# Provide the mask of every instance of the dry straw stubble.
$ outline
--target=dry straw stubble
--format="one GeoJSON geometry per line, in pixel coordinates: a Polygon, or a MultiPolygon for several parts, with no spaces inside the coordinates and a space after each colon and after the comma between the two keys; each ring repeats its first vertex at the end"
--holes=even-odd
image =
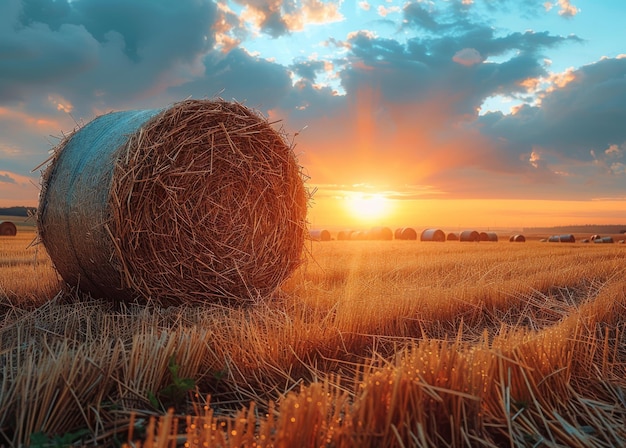
{"type": "Polygon", "coordinates": [[[99,117],[64,140],[59,146],[44,176],[38,218],[40,236],[59,272],[65,281],[95,295],[127,301],[139,298],[169,304],[212,301],[224,299],[245,302],[267,297],[300,265],[306,232],[306,214],[308,198],[301,169],[284,133],[277,130],[259,113],[238,103],[219,100],[187,100],[160,111],[131,111],[112,113],[99,117]]]}

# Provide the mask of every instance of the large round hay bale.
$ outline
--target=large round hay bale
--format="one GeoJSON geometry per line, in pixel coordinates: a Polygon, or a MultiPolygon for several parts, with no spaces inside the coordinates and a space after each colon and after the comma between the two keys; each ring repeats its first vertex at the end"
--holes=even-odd
{"type": "Polygon", "coordinates": [[[17,228],[15,224],[13,222],[9,221],[0,221],[0,236],[15,236],[17,233],[17,228]]]}
{"type": "Polygon", "coordinates": [[[240,104],[219,100],[187,100],[163,109],[114,112],[98,117],[61,142],[44,174],[37,219],[40,237],[58,271],[66,282],[94,295],[125,301],[139,299],[154,300],[164,304],[174,304],[220,300],[251,301],[271,294],[301,263],[306,232],[306,215],[308,196],[300,167],[285,134],[277,130],[260,114],[240,104]]]}

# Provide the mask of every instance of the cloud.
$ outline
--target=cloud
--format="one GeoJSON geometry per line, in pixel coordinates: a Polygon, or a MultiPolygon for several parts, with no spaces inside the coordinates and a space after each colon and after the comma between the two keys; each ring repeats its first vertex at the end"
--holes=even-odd
{"type": "Polygon", "coordinates": [[[288,96],[292,87],[288,69],[283,66],[252,55],[241,49],[235,49],[225,54],[218,52],[209,52],[202,61],[205,75],[194,80],[168,89],[168,93],[174,98],[185,97],[191,95],[198,98],[219,96],[244,102],[251,107],[260,108],[266,111],[274,107],[277,102],[288,96]]]}
{"type": "Polygon", "coordinates": [[[36,206],[38,193],[37,178],[24,176],[13,172],[0,170],[0,203],[4,206],[36,206]]]}
{"type": "Polygon", "coordinates": [[[17,184],[16,180],[8,174],[6,173],[0,173],[0,183],[15,184],[17,184]]]}
{"type": "Polygon", "coordinates": [[[279,0],[270,1],[260,0],[238,0],[237,3],[245,6],[242,18],[249,26],[275,38],[297,31],[302,31],[306,26],[332,23],[344,19],[339,10],[341,2],[334,0],[329,1],[313,0],[303,0],[297,3],[289,1],[279,0]]]}
{"type": "MultiPolygon", "coordinates": [[[[247,51],[242,45],[255,35],[266,34],[278,39],[313,25],[342,21],[338,1],[309,0],[301,2],[252,0],[232,2],[149,0],[6,0],[0,5],[0,74],[0,134],[7,135],[0,145],[3,168],[19,174],[44,159],[50,146],[45,139],[112,109],[161,107],[186,97],[206,98],[216,95],[240,101],[284,122],[285,128],[298,133],[297,150],[318,184],[383,184],[400,196],[440,195],[475,196],[543,194],[547,184],[552,195],[569,194],[577,188],[583,196],[604,189],[613,195],[617,188],[609,178],[623,174],[626,112],[626,58],[606,58],[589,65],[553,74],[545,60],[562,46],[579,44],[582,40],[573,35],[565,37],[542,31],[507,32],[494,27],[475,11],[482,7],[538,14],[543,6],[534,1],[490,0],[483,2],[409,2],[395,23],[397,33],[381,37],[369,29],[349,29],[343,37],[329,36],[326,40],[331,56],[310,55],[284,65],[247,51]],[[496,112],[478,115],[485,100],[498,96],[521,104],[510,113],[496,112]],[[412,185],[417,189],[406,191],[397,186],[412,185]]],[[[376,13],[367,1],[359,3],[357,13],[372,16],[376,13]]],[[[558,5],[572,14],[580,12],[568,1],[558,5]]]]}
{"type": "Polygon", "coordinates": [[[571,4],[570,0],[558,0],[558,6],[560,7],[559,14],[560,15],[568,18],[573,17],[579,13],[580,11],[578,8],[571,4]]]}
{"type": "Polygon", "coordinates": [[[437,13],[431,3],[428,7],[423,6],[424,4],[420,2],[413,2],[407,4],[404,8],[403,12],[407,25],[431,31],[435,31],[440,28],[440,25],[436,19],[437,13]]]}
{"type": "Polygon", "coordinates": [[[453,61],[465,66],[471,66],[483,62],[483,59],[481,55],[476,49],[472,48],[465,48],[455,53],[453,57],[453,61]]]}
{"type": "Polygon", "coordinates": [[[174,3],[167,0],[140,0],[129,2],[122,0],[82,0],[78,2],[59,0],[6,0],[0,7],[3,25],[0,29],[0,40],[4,56],[0,61],[0,103],[23,101],[38,95],[58,94],[73,104],[78,115],[91,117],[95,108],[105,103],[120,105],[163,90],[164,85],[183,81],[180,74],[193,72],[194,64],[215,44],[210,29],[217,15],[214,3],[183,0],[174,3]]]}

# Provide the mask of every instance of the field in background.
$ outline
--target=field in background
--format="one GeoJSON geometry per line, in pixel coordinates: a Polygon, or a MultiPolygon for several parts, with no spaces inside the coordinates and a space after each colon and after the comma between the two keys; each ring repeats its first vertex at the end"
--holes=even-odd
{"type": "Polygon", "coordinates": [[[127,306],[116,310],[105,301],[89,299],[62,287],[42,247],[29,245],[35,236],[26,230],[13,237],[0,237],[0,365],[6,374],[0,382],[0,444],[122,443],[140,439],[144,446],[171,446],[188,442],[193,446],[480,446],[621,446],[626,444],[626,309],[626,246],[617,244],[519,243],[499,243],[335,241],[309,244],[310,258],[275,297],[247,308],[230,308],[215,304],[198,307],[127,306]]]}

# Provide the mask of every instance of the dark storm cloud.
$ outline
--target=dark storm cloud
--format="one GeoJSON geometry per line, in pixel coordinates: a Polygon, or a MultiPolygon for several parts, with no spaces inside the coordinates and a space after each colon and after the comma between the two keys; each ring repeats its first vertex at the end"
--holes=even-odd
{"type": "Polygon", "coordinates": [[[105,94],[110,99],[125,100],[130,95],[137,95],[155,88],[168,76],[173,83],[177,66],[191,64],[213,46],[214,40],[211,30],[216,14],[215,3],[184,0],[174,2],[167,0],[82,0],[69,3],[63,0],[4,0],[0,6],[0,78],[0,101],[22,100],[32,88],[37,91],[41,85],[60,94],[75,103],[87,105],[105,94]]]}
{"type": "Polygon", "coordinates": [[[427,9],[422,3],[411,3],[404,7],[404,14],[407,24],[430,31],[435,31],[440,28],[440,24],[438,23],[432,10],[427,9]]]}
{"type": "Polygon", "coordinates": [[[296,75],[309,81],[314,82],[317,74],[324,70],[324,61],[316,61],[304,61],[293,64],[290,68],[296,75]]]}
{"type": "Polygon", "coordinates": [[[520,93],[526,90],[520,83],[527,79],[547,75],[542,56],[544,51],[574,38],[564,38],[544,33],[515,33],[502,37],[495,37],[492,29],[478,25],[472,30],[439,37],[415,38],[404,44],[394,40],[377,38],[363,32],[355,34],[350,40],[351,48],[351,65],[341,73],[343,85],[347,92],[355,92],[364,86],[375,86],[380,89],[383,99],[392,102],[413,102],[431,98],[436,94],[455,98],[450,107],[451,119],[463,114],[474,113],[486,98],[495,94],[509,94],[520,93]],[[469,48],[484,59],[514,51],[514,56],[504,62],[477,64],[470,66],[457,63],[454,59],[458,52],[469,48]]]}
{"type": "Polygon", "coordinates": [[[534,145],[559,156],[588,162],[601,155],[611,145],[622,145],[626,139],[626,58],[619,59],[604,59],[570,72],[571,80],[565,85],[543,93],[540,106],[524,106],[515,114],[504,115],[500,113],[487,114],[478,121],[484,135],[508,142],[509,147],[521,153],[529,153],[534,145]]]}
{"type": "Polygon", "coordinates": [[[242,49],[236,49],[225,54],[218,52],[211,52],[204,59],[205,75],[198,79],[180,86],[171,88],[169,92],[177,97],[192,95],[198,97],[211,97],[218,95],[228,99],[233,99],[244,102],[251,107],[260,107],[265,110],[275,107],[276,103],[289,94],[291,87],[291,80],[287,70],[284,66],[250,55],[242,49]]]}

